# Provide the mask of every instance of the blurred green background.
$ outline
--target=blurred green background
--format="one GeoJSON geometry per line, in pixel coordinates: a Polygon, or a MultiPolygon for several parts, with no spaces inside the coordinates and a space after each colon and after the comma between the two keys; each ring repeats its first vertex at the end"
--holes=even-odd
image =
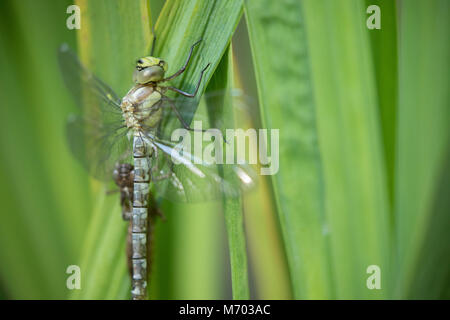
{"type": "Polygon", "coordinates": [[[389,1],[385,0],[232,0],[228,1],[188,0],[74,1],[81,9],[81,30],[68,30],[66,9],[73,1],[0,1],[0,203],[0,299],[128,299],[130,287],[125,260],[125,224],[121,219],[118,195],[105,195],[111,187],[92,180],[70,153],[66,142],[65,122],[75,106],[62,81],[56,57],[57,48],[64,42],[76,51],[83,62],[122,96],[132,84],[131,73],[135,59],[149,52],[154,24],[158,40],[155,53],[169,62],[172,71],[182,64],[189,46],[199,38],[204,40],[185,75],[175,84],[189,91],[205,61],[212,62],[200,91],[218,87],[238,87],[254,99],[249,127],[279,129],[279,172],[273,176],[261,176],[257,189],[243,196],[242,202],[194,204],[160,203],[167,221],[156,221],[154,236],[154,260],[149,285],[150,299],[380,299],[450,298],[450,174],[449,27],[450,2],[446,0],[389,1]],[[81,266],[81,290],[67,290],[68,265],[81,266]],[[380,266],[382,288],[370,290],[366,284],[369,265],[380,266]],[[381,29],[367,29],[368,6],[377,4],[381,11],[381,29]]]}

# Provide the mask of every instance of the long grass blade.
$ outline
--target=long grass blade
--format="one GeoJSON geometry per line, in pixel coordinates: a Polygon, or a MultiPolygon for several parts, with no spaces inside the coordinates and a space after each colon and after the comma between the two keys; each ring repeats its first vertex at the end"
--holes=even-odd
{"type": "Polygon", "coordinates": [[[448,199],[448,185],[444,184],[448,176],[448,156],[450,140],[449,76],[450,46],[448,39],[448,31],[450,27],[450,3],[446,1],[402,1],[400,7],[399,53],[399,99],[395,202],[397,257],[395,298],[428,298],[449,297],[448,287],[449,271],[449,238],[448,229],[450,225],[448,199]]]}
{"type": "MultiPolygon", "coordinates": [[[[179,205],[175,206],[165,204],[171,211],[165,214],[170,215],[170,222],[161,223],[157,228],[167,234],[157,231],[155,243],[163,241],[169,242],[174,254],[170,257],[169,252],[158,249],[155,253],[155,277],[160,276],[156,281],[158,286],[163,292],[152,292],[150,296],[168,298],[184,298],[188,297],[205,298],[222,298],[227,297],[223,292],[223,267],[217,265],[224,257],[213,253],[221,252],[223,242],[220,222],[215,218],[222,218],[210,204],[200,205],[179,205]],[[206,285],[205,279],[216,279],[214,287],[206,285]],[[167,271],[167,265],[176,264],[167,271]],[[160,266],[158,259],[166,263],[160,266]],[[185,230],[189,225],[191,230],[185,230]],[[188,236],[190,241],[185,241],[188,236]],[[191,279],[188,284],[187,278],[191,279]]],[[[164,5],[155,26],[157,36],[155,54],[169,63],[168,74],[172,74],[184,64],[191,46],[201,38],[201,44],[195,48],[192,58],[186,71],[179,77],[171,81],[171,85],[188,92],[192,92],[202,69],[209,63],[211,64],[205,73],[196,99],[200,98],[219,63],[230,41],[235,28],[242,14],[242,0],[224,1],[208,1],[200,0],[178,1],[168,0],[164,5]]],[[[175,119],[165,127],[167,133],[180,126],[179,121],[175,119]]],[[[195,110],[183,110],[187,112],[195,110]]]]}
{"type": "MultiPolygon", "coordinates": [[[[289,265],[294,297],[298,299],[303,298],[332,298],[332,291],[327,244],[328,238],[327,225],[325,217],[323,185],[323,174],[318,143],[313,92],[311,86],[310,65],[302,9],[299,1],[259,1],[247,0],[245,4],[245,11],[256,74],[263,126],[268,129],[279,130],[279,141],[269,141],[268,150],[279,152],[279,171],[272,176],[273,186],[289,265]],[[278,48],[283,48],[281,53],[278,48]]],[[[272,153],[272,159],[276,160],[277,154],[272,153]]]]}
{"type": "MultiPolygon", "coordinates": [[[[396,142],[396,124],[398,105],[398,82],[397,15],[397,8],[396,1],[370,0],[366,0],[366,8],[373,5],[379,6],[381,15],[381,29],[373,29],[369,31],[371,42],[371,46],[374,65],[374,70],[376,78],[377,94],[383,141],[387,177],[389,192],[390,207],[392,208],[394,199],[395,158],[396,150],[395,146],[396,142]]],[[[393,215],[391,212],[391,221],[393,221],[393,215]]]]}
{"type": "MultiPolygon", "coordinates": [[[[249,299],[250,296],[249,289],[247,263],[246,242],[245,238],[243,212],[242,196],[232,199],[227,199],[224,197],[222,202],[226,224],[230,257],[231,272],[232,294],[233,298],[238,300],[249,299]]],[[[224,90],[232,88],[233,70],[231,50],[231,45],[221,60],[221,61],[215,73],[208,86],[207,91],[211,91],[224,90]]],[[[214,104],[221,103],[222,107],[215,106],[214,108],[210,108],[208,113],[212,127],[217,128],[216,121],[220,119],[224,126],[219,128],[223,133],[228,128],[235,128],[234,116],[232,109],[231,101],[225,96],[221,102],[216,100],[209,102],[214,104]]],[[[224,176],[232,174],[225,165],[223,169],[220,173],[224,176]]]]}
{"type": "MultiPolygon", "coordinates": [[[[271,176],[259,176],[258,183],[252,192],[245,193],[243,199],[246,237],[252,286],[251,299],[288,299],[292,298],[288,267],[284,247],[271,185],[271,176]]],[[[257,94],[256,82],[247,27],[244,19],[242,19],[233,37],[233,55],[234,87],[243,91],[250,101],[254,101],[249,108],[249,114],[246,119],[242,119],[244,130],[249,128],[262,129],[257,94]]],[[[260,172],[262,164],[257,164],[256,172],[260,172]]]]}
{"type": "Polygon", "coordinates": [[[2,1],[0,7],[0,63],[2,71],[0,77],[0,96],[2,103],[0,110],[2,122],[0,129],[0,174],[2,182],[0,196],[2,207],[0,211],[0,275],[5,298],[20,299],[64,299],[69,293],[66,284],[66,267],[76,263],[87,222],[90,205],[89,193],[86,189],[87,176],[72,158],[66,146],[64,131],[65,118],[71,110],[70,101],[64,90],[57,65],[56,52],[58,45],[64,41],[75,44],[75,33],[65,28],[66,10],[71,1],[2,1]]]}
{"type": "Polygon", "coordinates": [[[389,296],[391,283],[389,258],[391,247],[391,238],[389,224],[389,208],[388,191],[379,112],[377,102],[374,68],[370,48],[369,30],[367,29],[364,2],[355,0],[338,2],[321,0],[315,1],[302,1],[307,32],[306,36],[311,59],[312,85],[314,89],[314,99],[316,103],[318,136],[325,183],[323,191],[325,196],[325,206],[332,258],[330,263],[332,267],[336,298],[385,298],[389,296]],[[381,271],[381,288],[370,290],[366,283],[374,269],[381,271]]]}

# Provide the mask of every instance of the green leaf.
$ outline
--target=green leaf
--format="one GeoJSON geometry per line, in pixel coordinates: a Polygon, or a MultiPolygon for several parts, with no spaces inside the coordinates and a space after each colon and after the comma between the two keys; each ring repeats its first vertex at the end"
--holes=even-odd
{"type": "MultiPolygon", "coordinates": [[[[244,194],[243,198],[246,238],[248,256],[251,268],[251,278],[254,285],[251,296],[252,299],[292,299],[292,293],[286,256],[283,246],[283,241],[276,210],[271,185],[271,176],[263,176],[259,175],[257,184],[253,190],[244,194]]],[[[261,129],[261,123],[257,96],[256,79],[254,74],[248,30],[244,19],[242,19],[233,37],[234,86],[240,89],[248,96],[249,106],[249,117],[243,117],[240,126],[246,129],[250,128],[261,129]]],[[[255,170],[260,173],[261,164],[257,164],[255,170]]]]}
{"type": "Polygon", "coordinates": [[[66,146],[64,130],[65,119],[72,106],[61,80],[56,58],[57,47],[64,41],[75,44],[75,32],[66,29],[66,9],[70,1],[25,1],[2,1],[0,5],[0,63],[2,71],[0,77],[2,107],[0,111],[2,122],[0,129],[0,175],[2,183],[0,187],[0,201],[2,205],[0,212],[0,276],[5,298],[16,299],[64,299],[69,293],[66,284],[66,270],[69,265],[76,264],[88,219],[90,204],[89,192],[86,188],[87,176],[71,156],[66,146]]]}
{"type": "MultiPolygon", "coordinates": [[[[381,126],[382,130],[385,161],[388,183],[390,205],[392,209],[394,198],[394,178],[396,146],[396,128],[398,95],[398,74],[397,65],[398,61],[397,44],[397,9],[395,1],[370,0],[366,0],[366,7],[377,4],[380,8],[381,20],[381,29],[373,29],[369,31],[371,41],[375,75],[376,77],[377,93],[381,126]]],[[[392,213],[390,221],[394,220],[392,213]]]]}
{"type": "MultiPolygon", "coordinates": [[[[279,171],[272,176],[274,192],[284,239],[294,294],[294,298],[332,298],[332,283],[330,278],[327,227],[325,216],[323,187],[323,174],[319,149],[315,116],[315,106],[311,83],[310,66],[302,9],[299,1],[271,1],[249,0],[245,2],[245,11],[254,63],[263,123],[264,128],[279,130],[279,141],[269,141],[268,149],[274,148],[279,154],[279,171]]],[[[272,153],[272,159],[276,159],[278,154],[272,153]]]]}
{"type": "Polygon", "coordinates": [[[96,206],[94,210],[83,246],[82,254],[78,264],[81,269],[81,290],[74,290],[70,298],[73,299],[123,299],[130,297],[130,282],[126,262],[125,249],[127,224],[121,218],[121,211],[118,205],[119,201],[118,196],[108,196],[106,188],[102,188],[97,192],[96,202],[96,206]],[[126,283],[128,290],[125,292],[119,288],[126,283]]]}
{"type": "MultiPolygon", "coordinates": [[[[241,300],[250,298],[249,291],[247,265],[247,258],[243,216],[243,208],[241,196],[238,198],[226,199],[225,196],[222,200],[227,231],[230,257],[232,291],[233,299],[241,300]]],[[[208,111],[211,127],[218,128],[223,132],[228,128],[235,128],[232,101],[225,96],[221,100],[213,98],[206,102],[215,107],[209,108],[208,111]],[[217,126],[218,120],[225,124],[222,127],[217,126]]],[[[231,45],[223,57],[215,73],[208,86],[207,91],[213,92],[232,88],[232,81],[233,77],[232,70],[232,62],[231,45]]],[[[219,173],[224,177],[233,174],[225,165],[219,173]]]]}
{"type": "MultiPolygon", "coordinates": [[[[178,1],[169,0],[165,3],[155,27],[156,39],[155,55],[164,58],[169,64],[168,74],[174,73],[184,64],[190,48],[197,40],[202,39],[201,43],[195,48],[190,62],[185,72],[179,77],[171,81],[171,85],[188,92],[193,92],[201,71],[208,63],[212,63],[204,75],[196,99],[199,100],[211,77],[218,65],[230,41],[235,28],[242,14],[242,1],[206,1],[202,0],[178,1]]],[[[159,247],[161,241],[169,242],[177,256],[169,257],[167,251],[159,250],[155,257],[155,274],[152,278],[163,292],[152,292],[151,296],[159,298],[184,298],[188,297],[209,298],[222,298],[219,292],[222,285],[216,282],[215,290],[206,284],[205,279],[212,279],[220,277],[220,268],[217,264],[221,257],[216,255],[217,250],[211,249],[220,247],[220,229],[216,217],[211,216],[211,212],[219,210],[209,204],[197,205],[168,206],[171,210],[170,221],[160,225],[159,229],[169,233],[181,235],[169,239],[160,232],[156,234],[155,244],[159,247]],[[167,266],[174,263],[175,267],[168,273],[167,266]],[[158,265],[158,259],[165,261],[165,265],[158,265]],[[189,224],[190,229],[186,229],[189,224]]],[[[168,132],[181,125],[176,118],[165,127],[168,132]]]]}
{"type": "Polygon", "coordinates": [[[392,284],[390,262],[391,238],[389,220],[388,184],[383,153],[382,134],[378,109],[374,68],[370,50],[370,41],[366,21],[364,2],[356,0],[338,2],[321,0],[303,2],[308,49],[311,58],[310,63],[317,115],[317,125],[321,159],[323,169],[325,206],[332,257],[331,264],[335,286],[335,293],[338,298],[388,298],[392,284]],[[369,276],[366,272],[369,265],[378,265],[382,273],[380,290],[369,290],[366,285],[369,276]]]}
{"type": "Polygon", "coordinates": [[[399,97],[396,175],[396,202],[395,206],[397,254],[397,278],[395,298],[437,298],[441,296],[449,297],[448,287],[449,271],[449,240],[448,231],[450,225],[448,200],[448,184],[443,183],[448,179],[449,148],[450,140],[449,75],[450,47],[448,39],[450,3],[446,1],[403,1],[400,10],[399,53],[399,97]],[[441,187],[447,190],[443,195],[441,187]]]}
{"type": "MultiPolygon", "coordinates": [[[[162,57],[169,62],[168,74],[172,74],[181,68],[185,62],[190,48],[194,43],[201,39],[202,41],[195,49],[188,67],[182,75],[171,81],[172,85],[186,92],[193,92],[198,81],[202,69],[211,64],[204,74],[202,82],[195,100],[199,100],[227,47],[231,40],[232,35],[238,23],[242,13],[242,0],[222,1],[213,1],[197,0],[181,1],[167,0],[156,24],[156,34],[157,38],[155,50],[155,55],[162,57]]],[[[180,126],[177,119],[173,119],[173,124],[166,127],[168,131],[180,126]]],[[[191,108],[196,108],[194,103],[191,108]]]]}

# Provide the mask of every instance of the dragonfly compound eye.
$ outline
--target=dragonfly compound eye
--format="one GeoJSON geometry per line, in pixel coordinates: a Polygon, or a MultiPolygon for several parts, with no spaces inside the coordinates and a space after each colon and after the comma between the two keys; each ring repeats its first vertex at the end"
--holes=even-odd
{"type": "Polygon", "coordinates": [[[156,82],[161,80],[164,78],[164,74],[165,72],[164,68],[158,65],[153,65],[155,66],[146,67],[141,69],[137,68],[135,70],[133,74],[133,81],[138,84],[145,84],[149,82],[156,82]]]}
{"type": "Polygon", "coordinates": [[[168,65],[164,60],[160,60],[158,65],[164,69],[164,71],[167,71],[168,65]]]}

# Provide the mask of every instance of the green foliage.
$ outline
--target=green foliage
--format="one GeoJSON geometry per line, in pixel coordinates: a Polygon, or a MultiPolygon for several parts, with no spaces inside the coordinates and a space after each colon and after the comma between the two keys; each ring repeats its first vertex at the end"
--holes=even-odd
{"type": "MultiPolygon", "coordinates": [[[[331,296],[327,247],[327,238],[323,233],[325,226],[323,188],[323,176],[317,142],[317,134],[315,120],[315,112],[309,70],[309,59],[306,46],[304,22],[299,18],[302,14],[300,3],[295,1],[256,1],[245,1],[245,11],[254,61],[263,126],[270,129],[279,129],[280,133],[279,149],[280,159],[280,171],[273,177],[273,186],[285,244],[295,298],[324,298],[331,296]],[[297,42],[289,40],[293,37],[301,40],[297,42]],[[283,48],[282,58],[279,54],[279,48],[283,48]]],[[[269,145],[277,141],[269,141],[269,145]]]]}
{"type": "MultiPolygon", "coordinates": [[[[450,153],[449,106],[449,2],[445,0],[417,1],[245,0],[221,1],[199,0],[114,0],[76,0],[82,11],[80,31],[66,29],[68,1],[2,1],[0,5],[0,97],[2,104],[0,111],[0,200],[0,298],[89,299],[129,299],[130,282],[125,259],[126,223],[121,219],[118,195],[106,195],[112,187],[92,180],[68,152],[64,122],[75,107],[63,84],[56,58],[57,47],[65,41],[77,52],[82,62],[122,96],[132,86],[131,71],[137,58],[149,54],[153,38],[152,27],[155,21],[156,55],[169,62],[169,74],[181,68],[193,43],[202,38],[185,73],[170,84],[191,93],[204,66],[211,62],[198,93],[241,85],[249,95],[255,86],[260,106],[250,109],[253,127],[279,130],[279,173],[261,179],[258,190],[239,199],[189,205],[160,202],[166,220],[158,219],[155,226],[149,297],[153,299],[292,298],[300,299],[353,298],[450,298],[448,193],[450,153]],[[81,265],[81,290],[69,291],[66,287],[68,265],[81,265]],[[373,3],[381,7],[381,30],[366,29],[367,7],[373,3]],[[368,265],[381,267],[381,290],[368,290],[366,284],[368,265]],[[241,25],[231,51],[231,39],[242,17],[247,24],[241,25]],[[245,51],[250,43],[251,59],[245,51]]],[[[212,124],[218,119],[232,126],[229,102],[225,100],[216,114],[209,113],[212,124]]],[[[175,119],[166,130],[179,125],[175,119]]]]}
{"type": "Polygon", "coordinates": [[[86,188],[87,177],[83,170],[74,160],[67,149],[64,131],[65,119],[72,106],[62,83],[56,59],[57,48],[64,41],[74,45],[75,35],[65,28],[65,11],[70,2],[2,1],[0,13],[0,55],[1,73],[0,78],[2,106],[0,110],[2,122],[0,129],[1,204],[0,217],[0,265],[1,283],[7,298],[64,298],[68,295],[65,283],[67,266],[75,263],[80,251],[84,233],[90,214],[90,195],[86,188]]]}
{"type": "Polygon", "coordinates": [[[318,133],[325,183],[324,191],[326,216],[330,235],[331,262],[335,281],[335,295],[341,298],[364,298],[387,297],[388,293],[390,237],[388,195],[384,162],[373,65],[371,58],[369,32],[365,23],[366,16],[359,14],[365,10],[362,2],[348,1],[341,3],[321,1],[304,1],[307,36],[310,47],[311,61],[311,69],[314,76],[313,85],[317,107],[318,133]],[[369,265],[378,265],[383,272],[382,290],[368,290],[364,283],[368,276],[365,271],[369,265]]]}
{"type": "MultiPolygon", "coordinates": [[[[248,273],[247,266],[246,243],[244,229],[242,195],[237,198],[227,199],[224,196],[222,201],[227,231],[230,256],[232,291],[233,299],[249,299],[248,273]]],[[[210,107],[208,111],[211,127],[218,128],[223,132],[228,128],[237,128],[234,119],[235,117],[229,95],[219,98],[209,98],[207,103],[210,107]],[[222,127],[217,124],[221,122],[224,124],[222,127]]],[[[220,63],[214,75],[209,84],[206,92],[222,91],[233,88],[232,84],[233,74],[233,66],[231,58],[231,46],[222,58],[220,63]]],[[[218,173],[225,177],[233,174],[225,165],[218,173]]]]}
{"type": "Polygon", "coordinates": [[[419,1],[404,1],[400,9],[400,24],[399,97],[396,171],[395,206],[396,256],[397,278],[395,298],[437,298],[442,295],[449,299],[448,283],[449,275],[449,233],[444,231],[449,229],[450,223],[448,201],[448,186],[443,183],[448,180],[448,173],[450,140],[449,123],[450,114],[449,77],[450,45],[447,38],[450,27],[450,5],[448,1],[431,1],[426,3],[419,1]],[[446,195],[441,192],[447,190],[446,195]]]}

